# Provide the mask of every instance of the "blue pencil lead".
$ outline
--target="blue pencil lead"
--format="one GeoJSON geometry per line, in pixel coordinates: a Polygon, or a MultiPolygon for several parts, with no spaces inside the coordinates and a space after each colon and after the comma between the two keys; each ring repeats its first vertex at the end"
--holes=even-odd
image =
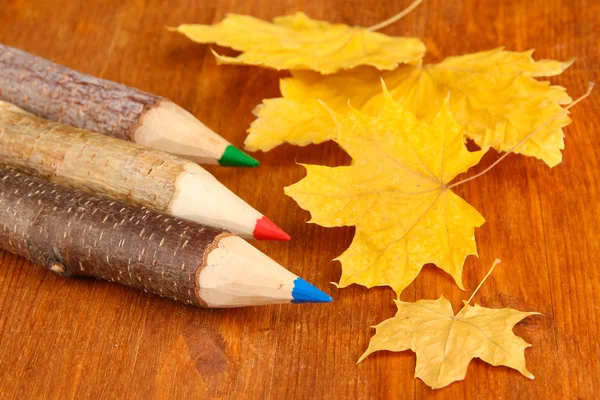
{"type": "Polygon", "coordinates": [[[332,298],[328,295],[304,280],[298,277],[294,282],[294,287],[292,293],[293,298],[292,303],[327,303],[332,301],[332,298]]]}

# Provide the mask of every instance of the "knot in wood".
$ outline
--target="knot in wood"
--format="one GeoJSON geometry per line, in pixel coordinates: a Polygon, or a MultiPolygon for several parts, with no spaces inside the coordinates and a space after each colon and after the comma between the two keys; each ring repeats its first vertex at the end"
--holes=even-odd
{"type": "Polygon", "coordinates": [[[64,265],[62,263],[55,261],[50,264],[49,269],[53,272],[59,275],[61,275],[65,273],[66,269],[64,265]]]}

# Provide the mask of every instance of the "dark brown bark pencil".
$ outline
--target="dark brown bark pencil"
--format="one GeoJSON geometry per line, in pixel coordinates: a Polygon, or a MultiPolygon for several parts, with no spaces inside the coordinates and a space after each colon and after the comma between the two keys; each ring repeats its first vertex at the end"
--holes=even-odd
{"type": "Polygon", "coordinates": [[[88,276],[116,282],[188,304],[207,307],[230,307],[289,302],[301,299],[319,302],[319,295],[326,296],[312,286],[311,298],[307,298],[306,289],[300,294],[294,292],[308,284],[288,271],[235,235],[219,229],[179,219],[163,213],[130,205],[101,196],[95,196],[60,186],[0,165],[0,248],[24,257],[58,274],[68,276],[88,276]]]}

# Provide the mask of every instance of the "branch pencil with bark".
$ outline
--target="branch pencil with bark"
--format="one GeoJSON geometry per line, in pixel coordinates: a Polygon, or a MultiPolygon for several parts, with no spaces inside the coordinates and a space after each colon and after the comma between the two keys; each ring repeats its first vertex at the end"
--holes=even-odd
{"type": "Polygon", "coordinates": [[[41,119],[0,100],[0,162],[64,185],[94,193],[104,194],[131,203],[169,213],[175,216],[226,229],[246,238],[277,240],[290,240],[289,236],[269,220],[225,187],[203,168],[194,163],[171,154],[147,148],[128,142],[70,126],[41,119]]]}
{"type": "Polygon", "coordinates": [[[0,249],[12,252],[61,275],[94,277],[116,282],[188,304],[204,307],[235,307],[279,303],[330,302],[329,296],[287,270],[240,238],[223,230],[180,219],[163,213],[131,205],[102,196],[96,196],[61,186],[5,166],[0,165],[0,249]]]}
{"type": "Polygon", "coordinates": [[[238,149],[203,124],[187,111],[165,98],[117,83],[87,75],[17,49],[0,44],[0,99],[12,103],[21,108],[43,118],[86,129],[137,143],[141,145],[175,154],[198,163],[258,167],[259,162],[238,149]]]}

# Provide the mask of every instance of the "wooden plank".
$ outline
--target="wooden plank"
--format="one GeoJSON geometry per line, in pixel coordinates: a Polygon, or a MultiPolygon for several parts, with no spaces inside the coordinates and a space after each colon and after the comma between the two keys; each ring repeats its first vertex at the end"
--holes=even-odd
{"type": "MultiPolygon", "coordinates": [[[[347,165],[349,158],[332,143],[298,148],[287,145],[257,156],[263,164],[258,170],[209,168],[226,185],[293,235],[291,243],[254,243],[260,249],[296,273],[332,293],[335,302],[329,306],[313,305],[264,307],[241,310],[198,310],[106,282],[61,279],[12,255],[0,252],[0,398],[237,398],[594,398],[600,396],[600,349],[596,343],[600,330],[600,222],[600,168],[599,101],[596,93],[573,111],[574,123],[566,129],[564,163],[552,169],[535,160],[513,155],[484,177],[456,190],[485,216],[487,223],[476,231],[480,260],[470,257],[465,267],[464,284],[473,290],[496,257],[504,260],[475,299],[484,306],[541,311],[545,316],[531,317],[514,330],[534,346],[526,351],[527,364],[536,378],[533,382],[506,368],[495,368],[475,359],[469,369],[466,380],[434,392],[413,377],[415,356],[410,352],[374,354],[358,366],[354,366],[373,332],[369,327],[395,314],[392,291],[384,288],[368,289],[356,286],[340,290],[328,285],[340,277],[339,263],[330,262],[350,244],[353,228],[328,229],[305,223],[309,216],[280,190],[305,175],[295,162],[347,165]],[[248,191],[247,180],[259,189],[248,191]]],[[[267,19],[300,9],[317,18],[367,26],[382,20],[409,4],[410,0],[376,1],[259,0],[195,2],[74,0],[57,7],[53,2],[6,0],[0,10],[0,36],[4,42],[74,68],[166,96],[186,108],[234,144],[241,147],[255,106],[264,98],[278,96],[278,72],[254,68],[217,66],[209,50],[163,28],[184,22],[213,23],[229,12],[245,13],[267,19]]],[[[426,62],[436,62],[446,56],[504,46],[511,50],[537,49],[536,58],[578,59],[574,66],[551,82],[566,86],[574,97],[583,92],[588,81],[600,80],[597,57],[600,4],[588,0],[474,1],[453,2],[428,0],[410,16],[382,32],[422,37],[429,49],[426,62]]],[[[461,292],[444,273],[427,266],[401,299],[448,297],[456,307],[471,294],[461,292]]],[[[497,156],[491,151],[476,169],[489,165],[497,156]]]]}

